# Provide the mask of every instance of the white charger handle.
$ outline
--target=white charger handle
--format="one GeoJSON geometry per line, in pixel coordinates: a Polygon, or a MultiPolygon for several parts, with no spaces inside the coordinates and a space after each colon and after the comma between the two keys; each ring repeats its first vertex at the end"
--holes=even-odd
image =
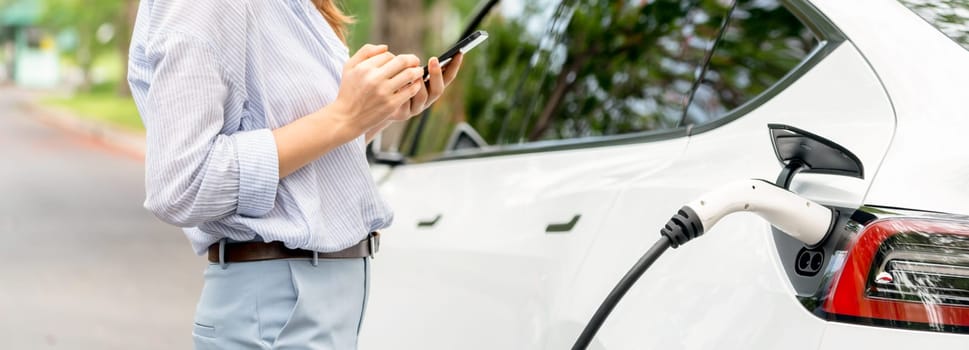
{"type": "Polygon", "coordinates": [[[833,210],[766,181],[757,179],[751,179],[732,183],[705,194],[687,205],[696,213],[705,231],[711,228],[725,216],[735,212],[749,212],[759,215],[778,229],[809,246],[817,245],[826,236],[832,223],[833,210]]]}

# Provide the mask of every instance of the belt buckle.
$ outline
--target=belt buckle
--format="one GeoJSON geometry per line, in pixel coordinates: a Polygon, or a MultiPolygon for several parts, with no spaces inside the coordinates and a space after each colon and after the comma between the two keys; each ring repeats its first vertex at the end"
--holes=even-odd
{"type": "Polygon", "coordinates": [[[371,258],[374,258],[376,254],[379,250],[379,234],[375,232],[374,232],[369,235],[368,240],[369,251],[371,258]]]}

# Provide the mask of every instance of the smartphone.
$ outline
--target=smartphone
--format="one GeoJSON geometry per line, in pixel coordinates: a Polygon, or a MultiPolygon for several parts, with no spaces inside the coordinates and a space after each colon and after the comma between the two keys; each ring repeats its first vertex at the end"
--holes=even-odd
{"type": "MultiPolygon", "coordinates": [[[[481,30],[479,30],[474,32],[467,37],[461,40],[455,45],[444,53],[438,56],[438,58],[442,68],[448,64],[457,53],[466,53],[488,38],[488,32],[481,30]]],[[[429,71],[427,66],[425,64],[423,79],[425,81],[429,79],[429,71]]]]}

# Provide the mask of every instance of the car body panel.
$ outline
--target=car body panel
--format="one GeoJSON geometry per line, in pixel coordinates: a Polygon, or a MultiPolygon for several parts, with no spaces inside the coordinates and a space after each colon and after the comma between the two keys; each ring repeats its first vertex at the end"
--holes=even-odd
{"type": "Polygon", "coordinates": [[[564,295],[548,292],[561,290],[572,283],[575,274],[621,188],[634,176],[665,170],[686,146],[686,138],[652,143],[541,154],[530,154],[425,163],[396,168],[382,188],[386,200],[396,209],[395,224],[383,233],[382,251],[372,266],[372,289],[366,325],[361,336],[361,348],[451,348],[474,349],[539,348],[549,323],[553,301],[564,295]],[[575,215],[581,215],[571,231],[547,234],[547,225],[570,222],[575,215]],[[433,227],[418,227],[416,222],[442,215],[433,227]]]}
{"type": "MultiPolygon", "coordinates": [[[[556,333],[550,334],[547,349],[557,349],[576,338],[579,331],[624,272],[659,238],[659,230],[680,206],[721,185],[745,178],[763,178],[772,181],[782,169],[772,149],[767,124],[779,122],[807,130],[841,144],[856,154],[867,167],[877,167],[891,139],[894,118],[885,93],[859,53],[850,45],[842,45],[790,87],[747,115],[716,129],[691,137],[686,153],[666,171],[636,180],[622,193],[573,286],[565,291],[576,291],[572,303],[562,312],[556,333]],[[869,130],[868,138],[856,138],[855,129],[869,130]]],[[[816,349],[827,322],[813,315],[799,303],[775,251],[769,224],[753,214],[737,214],[726,218],[701,238],[665,254],[624,298],[596,337],[604,349],[660,348],[665,349],[754,348],[816,349]]],[[[870,180],[827,175],[804,174],[796,178],[794,189],[806,197],[824,203],[859,207],[870,180]]]]}
{"type": "MultiPolygon", "coordinates": [[[[969,81],[967,53],[897,2],[812,0],[845,34],[845,40],[796,81],[745,115],[720,126],[689,136],[642,143],[461,159],[406,165],[382,174],[381,192],[396,211],[395,225],[384,232],[384,246],[373,265],[372,288],[366,321],[361,336],[361,348],[561,349],[570,347],[603,298],[646,249],[659,238],[659,229],[678,208],[704,192],[739,179],[760,178],[772,181],[782,169],[771,146],[767,125],[773,123],[790,125],[829,139],[856,154],[865,167],[864,179],[820,174],[798,174],[790,189],[821,204],[854,209],[867,204],[967,214],[969,171],[964,150],[956,141],[969,122],[960,108],[955,85],[938,84],[948,74],[957,82],[969,81]],[[582,215],[571,232],[554,234],[544,232],[547,224],[566,222],[575,215],[582,215]],[[439,217],[432,227],[418,227],[417,222],[439,217]],[[917,53],[901,51],[897,47],[919,48],[917,53]],[[922,96],[946,96],[942,101],[922,96]]],[[[790,277],[778,255],[770,225],[752,214],[737,214],[724,219],[701,239],[665,254],[627,294],[600,331],[591,349],[758,349],[910,348],[914,346],[955,347],[969,345],[968,336],[831,323],[811,313],[797,299],[790,277]]]]}
{"type": "MultiPolygon", "coordinates": [[[[878,170],[866,200],[869,204],[962,214],[969,214],[969,165],[964,135],[969,128],[969,109],[965,85],[969,80],[969,52],[958,45],[897,1],[858,1],[816,0],[816,5],[838,24],[878,73],[892,100],[898,120],[898,128],[894,140],[882,166],[878,170]]],[[[859,130],[859,137],[864,137],[868,131],[859,130]]]]}
{"type": "Polygon", "coordinates": [[[964,349],[969,348],[969,336],[962,334],[958,334],[918,331],[890,328],[875,327],[831,322],[827,326],[819,349],[927,349],[964,349]]]}

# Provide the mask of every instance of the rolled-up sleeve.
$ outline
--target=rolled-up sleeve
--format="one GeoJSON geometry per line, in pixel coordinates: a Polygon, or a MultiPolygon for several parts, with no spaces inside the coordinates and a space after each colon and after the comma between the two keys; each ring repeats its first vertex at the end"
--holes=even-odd
{"type": "Polygon", "coordinates": [[[237,140],[239,169],[239,195],[237,212],[241,215],[257,217],[262,216],[269,212],[273,207],[278,181],[278,156],[274,136],[267,128],[238,134],[237,140]]]}
{"type": "Polygon", "coordinates": [[[232,103],[233,83],[210,43],[176,32],[151,37],[144,47],[143,55],[133,55],[129,70],[129,80],[145,124],[147,135],[146,166],[146,197],[145,207],[161,219],[172,224],[187,227],[221,219],[234,214],[252,217],[264,216],[273,208],[278,184],[278,155],[274,137],[269,129],[238,131],[242,113],[240,104],[232,103]]]}

